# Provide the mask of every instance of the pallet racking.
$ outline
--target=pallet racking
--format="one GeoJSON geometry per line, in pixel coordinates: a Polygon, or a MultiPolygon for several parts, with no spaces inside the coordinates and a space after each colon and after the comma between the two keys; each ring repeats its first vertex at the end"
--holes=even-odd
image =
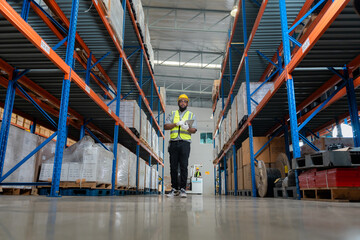
{"type": "Polygon", "coordinates": [[[119,117],[120,109],[120,100],[125,99],[137,100],[140,108],[144,110],[156,132],[160,143],[160,137],[164,140],[164,133],[160,126],[161,114],[165,122],[165,106],[161,98],[146,51],[130,2],[126,0],[122,0],[123,14],[123,34],[122,39],[117,38],[99,0],[87,1],[82,0],[48,1],[40,5],[34,0],[14,1],[0,0],[1,39],[0,50],[0,83],[6,90],[1,89],[1,95],[6,97],[4,105],[4,112],[0,135],[0,185],[45,185],[50,183],[6,183],[2,181],[47,143],[57,136],[53,175],[49,197],[59,197],[59,185],[63,151],[68,134],[75,139],[81,139],[87,131],[99,143],[105,141],[114,143],[114,157],[112,171],[112,185],[111,194],[115,194],[117,162],[117,142],[121,143],[137,154],[137,181],[139,158],[149,159],[148,165],[155,164],[164,166],[163,161],[156,153],[142,142],[138,134],[127,127],[119,117]],[[3,169],[11,117],[13,109],[32,120],[34,125],[41,122],[43,126],[51,127],[55,133],[7,173],[3,175],[3,169]],[[116,101],[116,112],[112,111],[109,105],[116,101]],[[110,99],[106,104],[103,99],[110,99]],[[157,109],[157,116],[153,113],[157,109]]]}
{"type": "MultiPolygon", "coordinates": [[[[233,24],[222,69],[220,90],[222,106],[214,134],[214,140],[217,132],[221,130],[221,124],[228,111],[233,100],[233,95],[237,93],[241,83],[246,81],[248,115],[246,121],[234,133],[214,161],[215,169],[218,163],[218,175],[221,175],[220,163],[223,159],[226,182],[226,155],[229,150],[233,149],[235,174],[235,192],[237,192],[236,167],[236,149],[247,136],[249,136],[251,161],[252,195],[256,197],[255,172],[256,155],[261,151],[254,153],[253,146],[253,136],[269,136],[270,140],[262,147],[265,148],[276,135],[284,135],[287,155],[291,158],[289,146],[292,143],[293,159],[301,156],[299,139],[316,150],[319,150],[308,140],[309,136],[319,137],[320,133],[329,126],[345,121],[350,117],[354,135],[354,146],[359,146],[359,123],[355,89],[359,86],[359,37],[355,34],[357,27],[358,17],[349,0],[319,1],[310,0],[302,1],[283,0],[275,1],[263,0],[261,4],[256,1],[252,4],[244,0],[240,0],[238,4],[238,11],[233,24]],[[251,102],[250,81],[266,83],[273,82],[273,88],[270,89],[261,102],[257,103],[255,109],[251,111],[251,102]],[[242,52],[236,48],[240,43],[244,48],[242,52]],[[240,58],[232,53],[240,52],[240,58]],[[238,22],[242,13],[242,24],[238,22]],[[291,142],[289,142],[289,128],[291,135],[291,142]],[[253,28],[251,32],[246,31],[249,27],[253,28]],[[268,58],[269,53],[274,57],[268,58]],[[348,99],[341,99],[346,95],[348,99]],[[227,83],[226,78],[230,78],[227,83]]],[[[297,178],[297,170],[296,175],[297,195],[301,196],[297,178]]],[[[227,192],[227,184],[225,184],[225,195],[227,192]]],[[[221,176],[219,182],[221,193],[221,176]]],[[[216,100],[213,106],[215,112],[216,100]]]]}

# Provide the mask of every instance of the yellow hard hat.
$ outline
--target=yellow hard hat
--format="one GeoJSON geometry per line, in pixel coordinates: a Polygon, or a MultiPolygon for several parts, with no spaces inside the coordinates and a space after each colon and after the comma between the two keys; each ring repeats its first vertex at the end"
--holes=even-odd
{"type": "Polygon", "coordinates": [[[185,94],[181,94],[178,99],[178,101],[181,99],[187,99],[185,100],[189,101],[189,99],[187,95],[185,94]]]}
{"type": "Polygon", "coordinates": [[[199,170],[199,167],[196,167],[196,170],[199,170]]]}

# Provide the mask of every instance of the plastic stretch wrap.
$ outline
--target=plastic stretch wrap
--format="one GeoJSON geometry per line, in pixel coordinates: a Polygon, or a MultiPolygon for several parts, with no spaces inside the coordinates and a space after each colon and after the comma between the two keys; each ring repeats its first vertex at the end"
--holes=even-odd
{"type": "MultiPolygon", "coordinates": [[[[40,137],[36,135],[23,130],[18,128],[14,126],[10,126],[5,159],[3,171],[3,175],[5,174],[18,163],[36,148],[40,143],[40,137]]],[[[33,182],[34,178],[36,162],[36,154],[29,159],[21,166],[4,180],[4,182],[33,182]]],[[[31,186],[4,186],[4,188],[31,188],[31,186]]]]}
{"type": "Polygon", "coordinates": [[[144,111],[142,109],[141,112],[141,128],[140,133],[141,137],[145,140],[147,140],[147,117],[144,111]]]}
{"type": "MultiPolygon", "coordinates": [[[[241,85],[240,89],[237,96],[238,104],[237,102],[238,112],[238,119],[240,122],[242,118],[246,115],[248,115],[247,108],[247,103],[246,84],[244,81],[241,85]]],[[[265,83],[262,87],[255,92],[255,93],[250,97],[258,103],[260,103],[269,90],[273,89],[273,83],[265,83]]],[[[250,83],[250,93],[252,93],[263,83],[250,83]]],[[[257,105],[255,102],[251,101],[251,111],[252,113],[255,109],[257,105]]]]}
{"type": "Polygon", "coordinates": [[[152,182],[151,186],[152,185],[151,189],[156,189],[157,191],[158,187],[158,171],[154,168],[152,168],[152,182]]]}
{"type": "Polygon", "coordinates": [[[107,17],[110,23],[110,24],[116,35],[117,40],[120,41],[120,45],[122,45],[123,35],[123,8],[120,0],[102,0],[107,12],[107,17]]]}
{"type": "Polygon", "coordinates": [[[137,157],[134,153],[130,152],[129,153],[129,188],[136,188],[136,169],[137,157]]]}
{"type": "MultiPolygon", "coordinates": [[[[128,187],[129,185],[129,166],[130,150],[120,144],[118,144],[117,149],[117,186],[128,187]]],[[[113,152],[113,143],[108,143],[104,145],[109,148],[109,150],[113,152]]]]}
{"type": "MultiPolygon", "coordinates": [[[[120,114],[119,116],[126,126],[130,128],[135,128],[139,133],[140,131],[140,112],[139,107],[137,101],[133,100],[122,100],[120,103],[120,114]]],[[[116,113],[116,101],[115,101],[109,105],[110,109],[115,113],[116,113]]],[[[104,101],[107,105],[110,101],[111,100],[104,100],[104,101]]]]}
{"type": "Polygon", "coordinates": [[[147,189],[151,188],[151,172],[152,174],[151,167],[149,165],[145,164],[145,188],[147,189]]]}
{"type": "Polygon", "coordinates": [[[139,189],[143,190],[145,186],[144,187],[145,183],[145,165],[146,165],[144,160],[143,159],[139,159],[139,189]]]}
{"type": "MultiPolygon", "coordinates": [[[[85,181],[92,182],[105,183],[110,184],[111,182],[112,162],[113,160],[113,153],[105,149],[99,144],[95,144],[94,140],[90,136],[85,136],[82,140],[68,148],[64,150],[63,158],[62,162],[61,181],[73,181],[79,179],[84,179],[85,181]]],[[[49,171],[45,168],[54,163],[54,157],[52,157],[46,161],[44,166],[44,162],[42,165],[39,181],[47,181],[52,178],[52,173],[51,176],[47,175],[49,171]]]]}

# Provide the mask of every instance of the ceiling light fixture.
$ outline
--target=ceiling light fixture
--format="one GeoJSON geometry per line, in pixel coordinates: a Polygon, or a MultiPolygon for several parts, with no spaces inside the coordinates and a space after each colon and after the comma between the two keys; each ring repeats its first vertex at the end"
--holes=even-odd
{"type": "Polygon", "coordinates": [[[238,9],[238,7],[236,6],[234,6],[230,13],[231,16],[234,17],[236,16],[238,9]]]}

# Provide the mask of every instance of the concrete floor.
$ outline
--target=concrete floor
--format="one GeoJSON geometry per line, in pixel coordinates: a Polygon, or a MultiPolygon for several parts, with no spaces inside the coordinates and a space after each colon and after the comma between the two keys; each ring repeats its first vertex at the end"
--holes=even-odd
{"type": "Polygon", "coordinates": [[[54,199],[38,196],[0,196],[0,239],[32,239],[36,240],[47,239],[141,239],[145,240],[156,239],[170,240],[175,239],[266,239],[328,239],[360,239],[360,203],[337,203],[268,199],[243,199],[232,197],[212,197],[190,196],[186,199],[175,198],[171,199],[159,196],[96,197],[65,197],[54,199]]]}

